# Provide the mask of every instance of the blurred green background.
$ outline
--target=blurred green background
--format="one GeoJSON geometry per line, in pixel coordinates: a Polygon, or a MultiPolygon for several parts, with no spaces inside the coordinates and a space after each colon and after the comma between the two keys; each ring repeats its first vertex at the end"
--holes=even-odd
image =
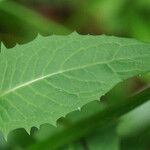
{"type": "Polygon", "coordinates": [[[21,43],[32,40],[39,33],[44,35],[55,34],[63,34],[71,32],[76,30],[78,32],[82,34],[104,34],[131,37],[144,41],[150,41],[150,0],[81,0],[19,0],[1,0],[0,9],[0,39],[4,42],[6,46],[11,47],[16,43],[21,43]]]}
{"type": "MultiPolygon", "coordinates": [[[[103,34],[134,38],[146,42],[150,42],[150,0],[0,0],[0,40],[4,43],[6,47],[11,48],[17,43],[21,44],[26,43],[33,40],[39,34],[46,36],[53,34],[63,35],[76,31],[81,34],[86,34],[99,35],[103,34]]],[[[120,138],[120,145],[121,149],[126,150],[149,150],[150,146],[150,102],[147,103],[136,109],[121,118],[119,126],[117,127],[117,131],[120,138]]],[[[107,95],[101,99],[109,104],[122,100],[126,97],[147,87],[150,86],[150,74],[147,75],[136,77],[124,82],[120,84],[110,91],[107,95]]],[[[25,147],[30,144],[34,143],[34,138],[30,136],[23,129],[12,132],[12,139],[10,135],[10,145],[22,145],[19,147],[25,147]],[[29,139],[26,142],[21,139],[29,139]]],[[[0,136],[0,146],[2,147],[7,147],[6,141],[0,136]]],[[[47,128],[45,132],[48,132],[47,128]]]]}

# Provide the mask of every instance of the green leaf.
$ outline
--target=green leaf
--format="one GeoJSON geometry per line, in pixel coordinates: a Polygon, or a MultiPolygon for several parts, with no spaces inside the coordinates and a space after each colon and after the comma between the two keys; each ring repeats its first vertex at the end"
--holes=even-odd
{"type": "MultiPolygon", "coordinates": [[[[105,127],[102,131],[101,127],[99,127],[95,128],[96,132],[95,130],[91,135],[85,136],[83,138],[79,138],[76,142],[71,142],[65,147],[66,149],[64,150],[71,150],[69,149],[80,150],[78,149],[85,150],[83,149],[96,150],[104,149],[106,150],[111,148],[113,150],[118,150],[119,142],[116,131],[116,121],[112,120],[110,126],[104,125],[106,126],[106,130],[105,127]]],[[[63,128],[61,127],[69,128],[67,127],[71,124],[74,124],[83,119],[89,118],[97,113],[102,112],[105,110],[106,106],[101,103],[98,101],[93,101],[82,107],[80,111],[78,110],[75,111],[68,114],[67,114],[65,118],[61,118],[58,122],[58,124],[57,128],[48,124],[41,125],[41,126],[37,133],[34,135],[36,140],[39,142],[43,142],[47,140],[50,137],[58,133],[60,129],[60,127],[63,128]]],[[[48,148],[49,149],[53,148],[46,145],[42,148],[44,149],[48,148]]],[[[54,143],[58,140],[56,138],[54,143]]]]}
{"type": "MultiPolygon", "coordinates": [[[[95,129],[90,135],[84,136],[78,141],[82,150],[86,149],[91,150],[111,150],[109,149],[115,150],[119,150],[119,137],[117,136],[116,129],[116,120],[113,120],[112,118],[110,125],[103,125],[107,128],[103,128],[100,126],[96,128],[95,129]]],[[[98,101],[94,101],[85,105],[79,110],[72,112],[66,115],[65,120],[61,122],[63,123],[64,121],[64,126],[65,125],[67,129],[67,124],[74,124],[82,120],[92,117],[96,114],[101,112],[102,113],[104,112],[107,107],[106,106],[106,105],[98,101]]],[[[73,145],[71,146],[74,148],[77,144],[78,143],[71,144],[73,145]]],[[[100,119],[96,121],[98,123],[101,119],[100,119]]],[[[106,120],[102,119],[103,121],[104,122],[106,120]]],[[[91,123],[94,124],[94,122],[91,123]]],[[[78,150],[80,148],[76,149],[78,150]]],[[[43,133],[44,135],[44,132],[43,133]]]]}
{"type": "Polygon", "coordinates": [[[19,148],[17,149],[21,148],[19,149],[23,148],[22,149],[27,147],[34,143],[34,139],[23,129],[17,129],[15,130],[14,130],[8,134],[7,143],[7,145],[11,148],[15,149],[19,148]]]}
{"type": "MultiPolygon", "coordinates": [[[[70,143],[65,147],[62,147],[66,149],[63,150],[86,150],[84,149],[93,150],[104,150],[102,149],[108,150],[112,149],[113,150],[119,150],[119,138],[116,133],[116,123],[112,122],[112,125],[104,130],[102,132],[101,128],[97,128],[95,132],[92,133],[92,135],[88,136],[78,140],[78,141],[70,143]]],[[[47,135],[47,131],[50,136],[55,130],[57,133],[56,128],[55,128],[47,124],[43,125],[42,125],[40,129],[36,135],[37,142],[46,140],[47,135]]],[[[52,149],[46,145],[42,148],[45,149],[52,149]]],[[[60,148],[57,150],[62,150],[62,148],[60,148]]],[[[77,115],[79,115],[78,113],[77,115]]]]}
{"type": "Polygon", "coordinates": [[[126,113],[132,110],[138,106],[149,100],[150,96],[149,94],[150,92],[150,88],[146,89],[140,93],[135,95],[128,98],[122,104],[122,101],[121,101],[116,104],[111,105],[102,111],[100,110],[98,113],[94,114],[91,116],[86,117],[81,120],[69,124],[64,128],[56,133],[52,135],[51,135],[46,139],[45,140],[35,144],[26,149],[29,150],[42,150],[40,149],[46,150],[48,149],[55,150],[62,147],[63,146],[80,139],[91,135],[92,134],[98,129],[102,131],[111,126],[114,122],[117,119],[126,113]]]}
{"type": "Polygon", "coordinates": [[[5,150],[6,146],[6,142],[1,132],[0,133],[0,148],[1,150],[5,150]]]}
{"type": "Polygon", "coordinates": [[[80,110],[76,110],[67,114],[65,117],[62,117],[57,120],[57,129],[56,126],[53,126],[49,124],[42,124],[39,129],[34,135],[35,139],[38,141],[42,141],[46,140],[49,137],[53,135],[59,131],[62,127],[66,127],[71,124],[73,124],[77,122],[90,117],[97,113],[102,112],[104,109],[105,111],[106,105],[102,103],[99,101],[93,101],[83,106],[80,110]]]}
{"type": "Polygon", "coordinates": [[[121,121],[118,128],[118,132],[120,136],[127,136],[131,134],[131,133],[134,134],[140,131],[141,130],[142,130],[148,126],[150,126],[150,116],[149,118],[150,110],[150,101],[148,101],[148,102],[144,104],[132,111],[128,113],[121,118],[121,121]]]}
{"type": "Polygon", "coordinates": [[[122,137],[121,142],[121,150],[148,150],[150,146],[149,140],[150,138],[150,126],[147,126],[147,127],[143,129],[139,132],[137,132],[133,134],[131,134],[127,136],[122,137]]]}
{"type": "Polygon", "coordinates": [[[60,36],[52,35],[54,36],[44,38],[40,36],[37,39],[30,43],[22,46],[17,46],[9,50],[2,45],[1,49],[0,60],[0,130],[6,135],[11,130],[22,127],[28,130],[33,126],[39,126],[39,125],[47,122],[51,124],[55,125],[56,120],[62,116],[64,116],[69,112],[78,109],[85,104],[91,101],[96,100],[107,92],[119,82],[136,75],[150,71],[150,44],[145,43],[130,39],[113,37],[114,36],[83,36],[75,33],[68,36],[60,36]]]}
{"type": "Polygon", "coordinates": [[[111,127],[112,128],[108,128],[102,132],[103,131],[98,132],[98,131],[94,133],[96,134],[90,137],[86,140],[87,142],[87,146],[89,150],[111,150],[109,149],[114,150],[119,150],[119,138],[116,133],[115,130],[114,126],[113,128],[111,127]]]}

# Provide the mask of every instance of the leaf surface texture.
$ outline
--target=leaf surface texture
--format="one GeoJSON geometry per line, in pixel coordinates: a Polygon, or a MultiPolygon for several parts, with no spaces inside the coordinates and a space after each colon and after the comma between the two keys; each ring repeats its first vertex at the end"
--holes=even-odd
{"type": "Polygon", "coordinates": [[[84,36],[73,33],[67,36],[61,36],[55,35],[48,37],[44,37],[38,36],[33,42],[20,46],[18,45],[11,49],[7,50],[3,45],[1,46],[0,63],[0,129],[5,135],[11,130],[16,128],[23,127],[28,130],[33,126],[39,126],[39,125],[47,122],[54,125],[57,119],[74,110],[80,109],[85,104],[91,101],[98,99],[118,83],[130,77],[150,71],[150,45],[145,43],[130,39],[101,35],[103,36],[84,36]]]}

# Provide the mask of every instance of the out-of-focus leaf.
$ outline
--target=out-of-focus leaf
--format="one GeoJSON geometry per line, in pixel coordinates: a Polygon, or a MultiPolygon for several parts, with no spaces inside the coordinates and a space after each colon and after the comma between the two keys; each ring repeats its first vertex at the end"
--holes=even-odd
{"type": "Polygon", "coordinates": [[[4,42],[6,46],[11,47],[15,45],[17,43],[22,43],[27,42],[31,40],[36,37],[37,33],[40,33],[45,35],[54,34],[65,34],[69,33],[69,30],[53,21],[49,19],[49,20],[37,13],[15,2],[11,1],[3,1],[5,2],[0,2],[0,39],[4,42]]]}
{"type": "Polygon", "coordinates": [[[140,131],[136,132],[137,133],[126,135],[128,136],[123,136],[121,140],[121,150],[148,150],[150,147],[150,142],[149,144],[150,136],[150,126],[148,126],[146,127],[140,131]]]}
{"type": "Polygon", "coordinates": [[[57,132],[57,130],[56,126],[53,126],[49,124],[45,124],[41,125],[39,130],[34,134],[34,138],[38,141],[43,141],[48,138],[48,137],[52,135],[56,132],[57,132]]]}
{"type": "Polygon", "coordinates": [[[118,128],[119,135],[125,136],[135,133],[139,132],[139,131],[144,129],[148,126],[150,126],[150,101],[148,101],[148,102],[140,106],[134,110],[130,112],[121,118],[121,121],[118,128]]]}
{"type": "MultiPolygon", "coordinates": [[[[86,149],[91,150],[104,150],[102,149],[109,150],[110,148],[113,150],[118,150],[119,146],[119,137],[117,137],[116,129],[116,125],[115,121],[112,121],[111,124],[113,124],[109,127],[106,127],[106,129],[102,131],[101,128],[97,128],[94,130],[96,130],[93,134],[88,137],[81,138],[81,139],[75,142],[71,143],[67,146],[66,145],[65,150],[69,150],[71,149],[78,150],[82,150],[86,149]]],[[[106,108],[104,104],[103,106],[103,103],[96,101],[95,101],[86,105],[79,110],[69,113],[65,118],[61,118],[58,122],[58,126],[57,128],[48,124],[42,125],[39,130],[35,135],[36,140],[39,141],[43,141],[47,139],[47,138],[51,136],[56,132],[57,134],[57,130],[55,130],[60,128],[60,125],[66,127],[70,124],[75,123],[81,120],[89,117],[95,114],[96,113],[101,111],[101,112],[106,108]]]]}
{"type": "Polygon", "coordinates": [[[113,122],[114,121],[121,116],[126,113],[145,102],[149,100],[150,94],[149,96],[150,88],[149,88],[138,94],[128,99],[126,100],[128,101],[124,101],[124,103],[121,102],[116,105],[112,105],[103,110],[98,113],[95,114],[88,118],[85,118],[72,124],[68,124],[65,128],[59,131],[53,135],[50,135],[50,137],[44,141],[38,143],[28,148],[28,150],[40,150],[41,148],[44,150],[45,150],[49,149],[54,150],[68,144],[72,142],[88,136],[95,132],[97,128],[98,129],[102,131],[108,128],[113,122]]]}
{"type": "Polygon", "coordinates": [[[14,150],[18,148],[18,149],[21,148],[19,149],[25,148],[29,146],[34,143],[34,139],[24,130],[26,129],[17,129],[9,133],[7,140],[7,144],[10,148],[14,149],[14,150]]]}
{"type": "Polygon", "coordinates": [[[101,132],[96,131],[94,135],[89,137],[86,141],[87,142],[87,146],[88,150],[111,150],[109,149],[114,150],[119,150],[119,136],[118,138],[117,134],[115,130],[115,127],[113,126],[114,127],[109,128],[111,127],[105,129],[104,131],[99,131],[101,132]]]}

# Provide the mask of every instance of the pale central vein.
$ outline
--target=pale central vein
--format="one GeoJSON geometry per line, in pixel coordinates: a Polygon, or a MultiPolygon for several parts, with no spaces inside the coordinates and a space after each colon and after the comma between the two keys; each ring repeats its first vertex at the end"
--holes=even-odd
{"type": "Polygon", "coordinates": [[[50,77],[60,74],[68,72],[82,69],[97,65],[104,64],[106,64],[112,61],[107,61],[109,62],[104,62],[96,63],[85,65],[81,67],[77,67],[64,70],[57,71],[57,72],[46,75],[43,76],[27,82],[17,86],[4,92],[1,94],[0,93],[0,97],[2,97],[9,94],[10,93],[18,89],[25,87],[34,83],[50,77]]]}

